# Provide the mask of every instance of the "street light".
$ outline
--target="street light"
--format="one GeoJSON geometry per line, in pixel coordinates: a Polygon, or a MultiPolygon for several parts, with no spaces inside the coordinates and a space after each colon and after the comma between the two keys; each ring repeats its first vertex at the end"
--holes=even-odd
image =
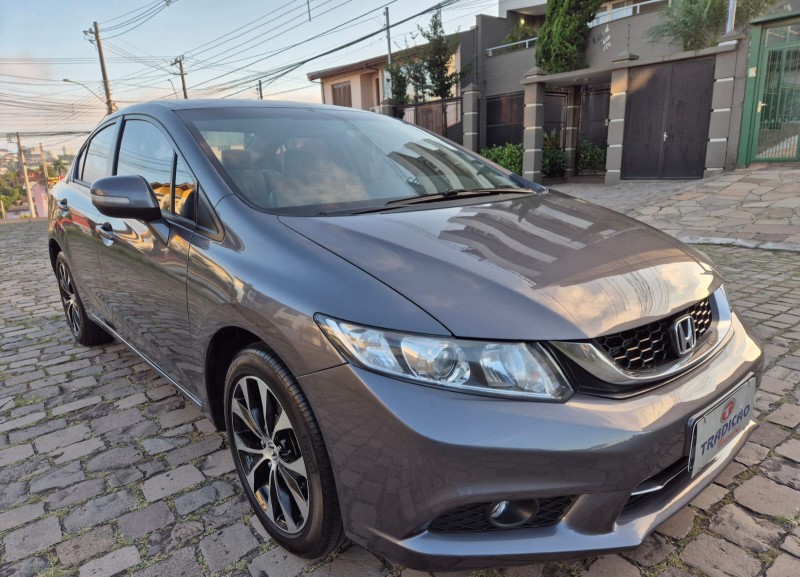
{"type": "MultiPolygon", "coordinates": [[[[83,87],[88,90],[88,91],[105,105],[109,104],[95,92],[84,83],[64,78],[63,82],[75,84],[79,85],[83,87]]],[[[112,102],[109,108],[114,107],[112,102]]]]}

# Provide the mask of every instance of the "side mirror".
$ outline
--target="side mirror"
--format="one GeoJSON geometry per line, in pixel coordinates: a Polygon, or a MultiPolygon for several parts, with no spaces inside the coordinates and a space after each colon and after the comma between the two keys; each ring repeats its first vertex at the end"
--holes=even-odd
{"type": "Polygon", "coordinates": [[[111,217],[136,219],[147,222],[162,219],[161,211],[152,189],[148,182],[142,177],[137,175],[120,175],[101,178],[93,182],[91,186],[91,201],[101,214],[111,217]]]}

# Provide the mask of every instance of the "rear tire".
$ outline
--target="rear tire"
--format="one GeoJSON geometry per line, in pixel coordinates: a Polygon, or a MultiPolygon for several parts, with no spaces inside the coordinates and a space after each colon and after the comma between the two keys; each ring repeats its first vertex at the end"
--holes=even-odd
{"type": "Polygon", "coordinates": [[[328,554],[344,540],[339,504],[332,470],[322,436],[310,406],[296,381],[287,368],[263,346],[253,345],[242,350],[234,359],[227,373],[225,384],[225,416],[228,439],[236,469],[251,505],[266,531],[284,548],[300,557],[319,558],[328,554]]]}
{"type": "Polygon", "coordinates": [[[67,322],[73,336],[79,344],[87,346],[97,345],[111,341],[113,337],[100,326],[89,318],[85,310],[75,285],[73,276],[63,252],[59,252],[56,258],[55,273],[59,286],[59,291],[67,322]]]}

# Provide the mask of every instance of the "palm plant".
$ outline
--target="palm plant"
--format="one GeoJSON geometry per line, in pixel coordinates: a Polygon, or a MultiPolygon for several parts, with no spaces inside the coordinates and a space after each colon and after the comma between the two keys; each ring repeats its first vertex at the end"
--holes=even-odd
{"type": "MultiPolygon", "coordinates": [[[[680,44],[685,51],[692,51],[716,45],[726,26],[728,4],[727,0],[675,0],[662,10],[660,22],[648,31],[648,39],[655,42],[665,41],[676,44],[680,44]]],[[[742,30],[746,30],[751,20],[765,13],[776,4],[777,0],[739,0],[736,12],[737,27],[742,30]]]]}

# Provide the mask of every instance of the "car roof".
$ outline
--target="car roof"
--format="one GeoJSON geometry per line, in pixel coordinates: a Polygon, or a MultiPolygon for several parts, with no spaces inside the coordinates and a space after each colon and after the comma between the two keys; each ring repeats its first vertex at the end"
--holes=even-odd
{"type": "Polygon", "coordinates": [[[168,110],[175,111],[197,109],[222,108],[291,108],[314,109],[333,111],[348,111],[369,113],[356,109],[331,105],[303,102],[243,99],[186,99],[184,100],[160,100],[130,105],[116,112],[114,116],[125,114],[142,113],[156,114],[168,110]]]}

